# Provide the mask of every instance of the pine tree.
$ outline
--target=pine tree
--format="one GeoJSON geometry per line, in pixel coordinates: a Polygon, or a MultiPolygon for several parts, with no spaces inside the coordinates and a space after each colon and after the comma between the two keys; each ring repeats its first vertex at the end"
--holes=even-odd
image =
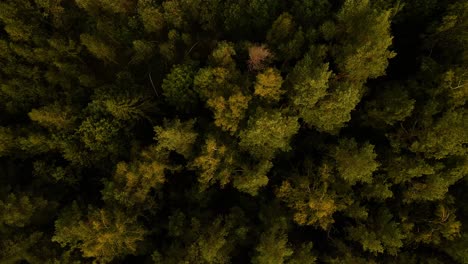
{"type": "Polygon", "coordinates": [[[288,238],[286,233],[286,229],[285,220],[280,218],[278,222],[270,227],[266,230],[260,235],[260,240],[256,248],[256,255],[252,258],[252,263],[259,264],[280,264],[285,263],[287,258],[293,255],[294,251],[290,246],[288,242],[288,238]]]}
{"type": "Polygon", "coordinates": [[[341,177],[350,184],[352,185],[358,182],[372,182],[373,173],[379,167],[379,163],[375,160],[377,156],[374,151],[374,146],[368,143],[363,144],[362,146],[358,146],[354,139],[343,139],[331,154],[337,164],[337,170],[341,177]]]}
{"type": "MultiPolygon", "coordinates": [[[[336,194],[332,191],[328,191],[327,182],[321,185],[315,184],[309,179],[306,177],[297,177],[289,181],[284,181],[278,190],[276,194],[278,198],[285,202],[287,206],[293,209],[293,220],[300,225],[315,225],[320,227],[323,229],[328,229],[335,221],[333,215],[336,212],[342,210],[346,207],[343,202],[335,198],[336,194]]],[[[325,170],[323,173],[326,174],[325,170]]]]}
{"type": "Polygon", "coordinates": [[[415,100],[410,98],[408,92],[401,87],[395,85],[393,86],[387,87],[372,100],[367,102],[366,107],[366,114],[369,120],[370,125],[379,128],[386,125],[393,125],[404,120],[411,115],[414,108],[415,100]]]}
{"type": "Polygon", "coordinates": [[[230,96],[227,100],[221,96],[207,100],[207,106],[211,108],[214,112],[215,124],[222,129],[231,133],[231,134],[235,133],[238,129],[239,122],[244,118],[251,97],[245,95],[240,92],[230,96]]]}
{"type": "Polygon", "coordinates": [[[384,263],[466,263],[468,206],[466,193],[468,169],[467,148],[467,23],[468,5],[466,1],[400,0],[295,0],[287,1],[272,0],[13,0],[0,3],[0,263],[181,263],[384,263]]]}
{"type": "Polygon", "coordinates": [[[82,43],[88,50],[91,54],[97,58],[106,62],[117,63],[117,55],[115,49],[104,41],[95,36],[94,36],[87,34],[83,34],[79,37],[82,43]]]}
{"type": "Polygon", "coordinates": [[[296,118],[285,116],[279,112],[270,112],[259,108],[257,109],[257,113],[249,118],[247,128],[240,133],[240,140],[239,145],[243,150],[247,151],[255,157],[258,158],[267,158],[265,159],[273,158],[278,151],[287,151],[291,149],[289,143],[293,135],[297,133],[299,126],[296,118]]]}
{"type": "Polygon", "coordinates": [[[174,151],[188,158],[193,154],[192,151],[193,146],[197,138],[197,133],[193,129],[196,120],[190,120],[185,122],[181,122],[180,120],[176,119],[171,122],[165,121],[164,127],[158,126],[154,128],[156,134],[155,139],[158,143],[158,148],[170,151],[174,151]]]}
{"type": "Polygon", "coordinates": [[[177,110],[187,111],[195,107],[197,103],[197,96],[193,89],[194,74],[195,75],[194,69],[188,65],[177,65],[172,68],[170,73],[164,79],[161,87],[166,101],[177,110]]]}
{"type": "Polygon", "coordinates": [[[388,210],[380,209],[377,213],[375,219],[370,219],[369,224],[371,226],[365,226],[361,225],[349,227],[347,230],[349,239],[359,242],[364,250],[375,254],[382,253],[385,251],[392,255],[397,255],[399,250],[403,245],[403,240],[405,237],[398,224],[392,221],[392,215],[388,210]]]}
{"type": "Polygon", "coordinates": [[[334,36],[339,44],[333,50],[340,73],[345,75],[346,78],[354,82],[362,82],[369,78],[375,78],[384,74],[388,63],[388,59],[394,58],[395,54],[387,49],[392,43],[392,37],[390,33],[390,10],[375,10],[368,0],[362,1],[346,0],[337,15],[336,32],[334,36]]]}
{"type": "Polygon", "coordinates": [[[292,88],[294,92],[291,98],[291,102],[295,109],[297,109],[299,115],[307,124],[311,125],[317,122],[315,114],[316,110],[316,106],[320,99],[321,99],[327,95],[328,84],[329,80],[332,75],[331,71],[328,70],[328,64],[321,65],[316,63],[316,60],[320,59],[320,55],[315,58],[308,54],[307,53],[302,60],[298,62],[292,71],[288,76],[287,82],[292,88]]]}
{"type": "Polygon", "coordinates": [[[72,110],[68,106],[68,108],[61,106],[57,103],[43,107],[39,109],[34,109],[28,114],[31,120],[34,121],[47,128],[53,129],[64,130],[69,129],[73,124],[72,110]]]}
{"type": "Polygon", "coordinates": [[[151,1],[147,0],[143,0],[138,2],[138,13],[146,31],[150,33],[160,33],[165,26],[165,22],[163,14],[159,6],[154,6],[151,1]]]}
{"type": "Polygon", "coordinates": [[[7,198],[3,201],[0,200],[0,209],[3,213],[0,219],[0,230],[4,225],[16,227],[23,227],[31,223],[32,219],[48,206],[53,206],[48,204],[48,202],[41,197],[33,197],[23,194],[19,194],[10,193],[7,198]]]}
{"type": "Polygon", "coordinates": [[[137,221],[135,216],[129,215],[115,209],[106,210],[104,209],[91,209],[87,215],[81,215],[78,207],[75,203],[72,208],[62,214],[56,222],[56,231],[52,241],[58,242],[62,247],[69,246],[72,248],[81,250],[84,257],[91,257],[103,263],[108,263],[113,260],[136,252],[138,242],[143,240],[147,232],[137,221]]]}
{"type": "Polygon", "coordinates": [[[237,161],[236,152],[230,145],[225,144],[219,139],[212,135],[208,135],[199,155],[193,159],[191,166],[195,169],[199,171],[198,180],[201,184],[201,188],[204,189],[218,182],[222,188],[232,181],[232,176],[236,168],[237,161]]]}
{"type": "Polygon", "coordinates": [[[8,155],[14,148],[15,146],[15,137],[11,129],[4,127],[0,127],[0,156],[8,155]]]}
{"type": "Polygon", "coordinates": [[[269,45],[276,48],[275,53],[278,58],[286,60],[291,59],[295,59],[299,57],[301,53],[301,49],[304,43],[304,34],[300,26],[299,28],[294,21],[293,17],[288,13],[283,13],[274,21],[271,28],[268,32],[266,38],[269,45]]]}
{"type": "Polygon", "coordinates": [[[256,80],[255,87],[254,85],[255,90],[254,94],[264,99],[269,101],[276,102],[280,100],[281,95],[285,93],[285,91],[281,89],[282,84],[283,80],[278,70],[271,68],[267,68],[264,72],[257,75],[256,80]]]}
{"type": "Polygon", "coordinates": [[[112,179],[105,181],[105,186],[102,192],[103,199],[109,203],[116,202],[124,206],[131,208],[136,208],[141,207],[142,209],[154,207],[154,203],[150,198],[150,194],[152,190],[159,189],[166,181],[165,174],[167,170],[176,170],[179,168],[167,164],[168,152],[157,146],[152,146],[142,151],[137,159],[129,163],[123,162],[118,163],[112,179]]]}

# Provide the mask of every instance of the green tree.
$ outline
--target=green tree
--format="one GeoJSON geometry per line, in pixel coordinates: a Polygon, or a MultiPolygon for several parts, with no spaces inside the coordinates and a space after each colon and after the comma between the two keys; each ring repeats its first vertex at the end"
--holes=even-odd
{"type": "Polygon", "coordinates": [[[232,175],[236,167],[236,151],[230,145],[226,144],[219,139],[212,135],[208,135],[205,139],[205,143],[201,149],[201,153],[193,159],[191,166],[199,171],[198,180],[201,184],[201,188],[204,189],[212,185],[216,182],[218,182],[222,188],[232,181],[232,175]]]}
{"type": "Polygon", "coordinates": [[[424,153],[425,157],[432,158],[441,159],[451,155],[464,156],[467,152],[466,145],[468,142],[468,115],[462,111],[451,111],[443,114],[443,116],[432,124],[430,128],[425,129],[416,134],[417,138],[409,147],[410,150],[417,153],[424,153]]]}
{"type": "Polygon", "coordinates": [[[343,139],[331,154],[337,165],[337,170],[341,177],[350,184],[352,185],[358,182],[372,182],[373,173],[378,169],[379,164],[376,160],[377,156],[374,151],[374,146],[368,143],[359,146],[354,139],[343,139]]]}
{"type": "Polygon", "coordinates": [[[277,223],[272,225],[260,235],[260,240],[256,247],[256,253],[252,259],[252,263],[259,264],[279,264],[286,263],[286,259],[293,255],[294,251],[293,250],[288,242],[288,238],[286,232],[287,227],[284,219],[279,218],[277,223]]]}
{"type": "Polygon", "coordinates": [[[230,97],[226,99],[221,96],[214,98],[209,99],[207,102],[208,107],[209,107],[214,111],[215,125],[216,125],[226,131],[230,132],[231,134],[235,133],[238,129],[239,122],[243,119],[245,115],[245,111],[247,110],[251,97],[244,95],[240,92],[230,96],[230,97]]]}
{"type": "Polygon", "coordinates": [[[14,193],[10,193],[7,198],[3,201],[0,200],[0,209],[3,213],[0,219],[0,228],[5,225],[16,227],[23,227],[31,223],[33,217],[38,215],[43,210],[48,206],[54,206],[48,204],[48,202],[41,197],[33,197],[26,195],[15,195],[14,193]]]}
{"type": "Polygon", "coordinates": [[[291,102],[294,109],[297,109],[299,115],[306,123],[311,125],[317,122],[316,119],[316,106],[320,99],[321,99],[327,95],[327,90],[329,87],[329,80],[333,73],[328,69],[328,65],[324,64],[321,66],[316,62],[320,57],[315,58],[308,54],[306,54],[302,60],[298,62],[294,68],[288,76],[287,82],[292,88],[294,92],[291,97],[291,102]]]}
{"type": "Polygon", "coordinates": [[[69,107],[65,107],[61,106],[57,103],[52,104],[38,109],[34,109],[28,114],[31,120],[36,122],[42,126],[47,128],[54,129],[63,130],[70,129],[74,122],[72,109],[69,107]]]}
{"type": "Polygon", "coordinates": [[[112,179],[103,181],[105,186],[102,192],[103,199],[110,203],[117,202],[124,206],[131,208],[150,208],[154,207],[154,203],[150,198],[150,194],[152,190],[159,189],[166,181],[165,174],[167,170],[175,170],[178,168],[167,164],[168,152],[157,146],[151,146],[147,149],[143,150],[135,160],[131,162],[118,162],[112,179]]]}
{"type": "Polygon", "coordinates": [[[116,140],[119,134],[120,125],[117,121],[113,120],[101,119],[97,119],[89,117],[83,121],[77,131],[80,136],[80,139],[89,150],[98,152],[103,153],[117,153],[119,148],[119,144],[116,140]]]}
{"type": "Polygon", "coordinates": [[[0,156],[8,155],[14,148],[15,146],[15,137],[11,129],[4,127],[0,127],[0,156]]]}
{"type": "Polygon", "coordinates": [[[244,212],[238,208],[231,208],[227,214],[223,215],[214,215],[208,218],[209,213],[201,217],[188,217],[179,212],[174,214],[170,217],[170,225],[177,225],[177,228],[181,228],[186,231],[171,235],[176,235],[177,241],[182,242],[169,244],[165,250],[161,252],[155,252],[152,259],[157,263],[231,263],[233,255],[237,250],[237,246],[247,239],[247,235],[248,227],[246,221],[244,212]]]}
{"type": "Polygon", "coordinates": [[[117,63],[117,56],[115,48],[108,44],[104,41],[95,36],[94,36],[87,34],[82,34],[80,37],[81,42],[88,50],[93,56],[106,62],[117,63]]]}
{"type": "Polygon", "coordinates": [[[212,65],[215,66],[229,68],[235,66],[235,62],[233,58],[236,54],[236,52],[232,43],[227,42],[223,41],[223,42],[218,43],[216,48],[213,51],[209,59],[212,65]]]}
{"type": "Polygon", "coordinates": [[[166,101],[177,110],[182,110],[187,111],[195,107],[197,103],[197,96],[193,89],[194,76],[195,74],[193,67],[186,65],[177,65],[172,68],[171,72],[164,78],[161,88],[166,101]]]}
{"type": "Polygon", "coordinates": [[[299,126],[297,118],[285,116],[279,112],[268,111],[258,108],[255,115],[254,115],[249,118],[247,128],[241,131],[239,145],[243,150],[247,151],[255,157],[258,158],[272,158],[276,155],[278,151],[289,151],[291,148],[289,144],[293,136],[297,133],[299,126]]]}
{"type": "Polygon", "coordinates": [[[296,246],[293,255],[288,259],[287,263],[289,264],[293,264],[308,263],[312,264],[316,263],[317,257],[311,252],[313,247],[313,243],[312,242],[308,242],[296,246]]]}
{"type": "Polygon", "coordinates": [[[340,73],[345,75],[347,79],[356,82],[362,82],[369,78],[375,78],[383,75],[388,64],[388,60],[394,57],[395,53],[387,50],[392,43],[392,37],[390,33],[390,10],[375,10],[368,0],[360,1],[346,0],[337,15],[336,33],[335,31],[334,36],[338,44],[334,47],[332,51],[335,56],[340,73]]]}
{"type": "Polygon", "coordinates": [[[414,108],[415,100],[410,98],[408,92],[402,88],[395,85],[387,88],[380,92],[378,94],[375,99],[371,100],[366,103],[366,114],[371,125],[377,127],[381,127],[387,125],[393,125],[404,120],[411,115],[414,108]]]}
{"type": "Polygon", "coordinates": [[[129,215],[115,209],[106,210],[104,209],[91,209],[87,215],[82,215],[75,203],[74,205],[60,216],[55,225],[56,229],[55,234],[52,240],[59,243],[62,247],[69,246],[72,248],[81,250],[84,257],[91,257],[102,263],[108,263],[114,260],[136,252],[139,241],[143,241],[147,232],[137,221],[135,216],[129,215]]]}
{"type": "Polygon", "coordinates": [[[119,98],[118,97],[110,99],[104,101],[103,104],[105,108],[111,115],[119,120],[125,120],[123,121],[132,120],[137,120],[148,116],[144,113],[149,110],[148,102],[145,98],[139,97],[123,97],[119,98]]]}
{"type": "Polygon", "coordinates": [[[269,181],[267,174],[273,166],[273,163],[267,160],[263,160],[254,165],[248,164],[240,164],[241,169],[239,174],[234,177],[233,182],[234,187],[241,191],[249,194],[254,196],[258,194],[259,189],[267,185],[269,181]]]}
{"type": "Polygon", "coordinates": [[[403,240],[405,237],[402,231],[399,227],[399,224],[392,220],[393,216],[387,209],[379,209],[374,219],[370,218],[367,226],[361,224],[356,226],[349,227],[347,230],[349,239],[356,241],[361,244],[364,250],[375,254],[382,253],[385,251],[392,255],[397,255],[400,249],[403,245],[403,240]]]}
{"type": "Polygon", "coordinates": [[[12,0],[0,2],[0,263],[161,263],[168,264],[191,263],[384,263],[466,263],[468,208],[466,191],[468,179],[466,99],[468,95],[467,44],[468,3],[462,0],[341,0],[225,0],[12,0]]]}
{"type": "Polygon", "coordinates": [[[301,53],[301,49],[304,44],[304,33],[302,32],[302,28],[297,26],[292,16],[288,13],[283,13],[273,23],[271,28],[268,32],[266,37],[268,44],[276,49],[275,53],[278,58],[286,60],[291,59],[295,59],[299,57],[301,53]]]}
{"type": "Polygon", "coordinates": [[[132,64],[139,64],[146,61],[150,60],[155,53],[156,47],[154,43],[148,41],[142,40],[134,40],[133,43],[133,54],[132,58],[130,62],[132,64]]]}
{"type": "Polygon", "coordinates": [[[146,31],[150,33],[160,33],[165,26],[165,21],[163,13],[160,6],[154,6],[151,1],[147,0],[138,1],[138,13],[146,31]]]}
{"type": "Polygon", "coordinates": [[[328,229],[335,221],[333,216],[335,212],[342,210],[347,207],[332,190],[328,190],[328,184],[325,180],[327,179],[328,170],[326,166],[324,166],[320,176],[325,183],[319,184],[315,183],[308,177],[296,177],[288,181],[284,181],[278,189],[276,193],[277,197],[286,203],[287,206],[293,209],[293,220],[300,225],[316,225],[324,229],[328,229]]]}
{"type": "Polygon", "coordinates": [[[255,90],[254,94],[268,101],[276,102],[280,100],[281,95],[285,93],[281,88],[283,81],[279,71],[273,68],[267,68],[264,72],[257,75],[256,80],[255,87],[254,85],[255,90]]]}
{"type": "Polygon", "coordinates": [[[170,151],[174,151],[188,158],[193,154],[192,151],[193,146],[197,138],[197,134],[193,128],[196,120],[190,120],[185,122],[181,122],[181,121],[177,119],[170,122],[166,121],[163,127],[157,125],[154,129],[156,134],[155,139],[158,143],[158,148],[170,151]]]}

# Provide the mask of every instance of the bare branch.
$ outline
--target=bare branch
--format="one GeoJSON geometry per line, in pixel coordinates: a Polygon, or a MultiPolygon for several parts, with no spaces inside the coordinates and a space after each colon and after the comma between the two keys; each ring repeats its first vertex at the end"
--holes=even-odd
{"type": "Polygon", "coordinates": [[[159,95],[155,87],[152,79],[151,72],[148,74],[149,78],[149,79],[154,91],[159,98],[159,95]]]}

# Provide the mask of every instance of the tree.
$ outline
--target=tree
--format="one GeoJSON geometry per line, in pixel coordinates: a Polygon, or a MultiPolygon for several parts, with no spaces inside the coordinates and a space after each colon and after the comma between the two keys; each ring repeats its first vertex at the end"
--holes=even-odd
{"type": "Polygon", "coordinates": [[[414,108],[415,100],[410,98],[408,92],[401,87],[396,86],[387,87],[381,92],[379,92],[375,99],[367,102],[366,107],[366,114],[369,119],[370,126],[381,127],[387,125],[393,125],[404,120],[411,115],[414,108]]]}
{"type": "Polygon", "coordinates": [[[248,66],[250,70],[263,70],[273,57],[273,55],[271,51],[264,45],[251,45],[248,49],[249,59],[247,63],[248,66]]]}
{"type": "Polygon", "coordinates": [[[126,207],[131,208],[151,209],[155,206],[153,201],[149,198],[152,190],[159,189],[166,181],[165,174],[166,170],[177,170],[177,167],[167,164],[168,152],[157,146],[151,146],[147,149],[142,151],[138,158],[131,162],[119,162],[116,167],[113,177],[109,180],[105,180],[105,186],[102,192],[103,200],[107,201],[110,203],[116,202],[126,207]]]}
{"type": "Polygon", "coordinates": [[[88,49],[91,54],[97,58],[106,62],[117,63],[117,55],[115,49],[113,47],[97,37],[87,34],[83,34],[79,37],[83,45],[88,49]]]}
{"type": "Polygon", "coordinates": [[[439,246],[443,243],[449,244],[460,238],[460,234],[462,223],[459,221],[454,213],[453,199],[450,197],[447,198],[436,203],[422,203],[418,206],[413,206],[404,210],[400,210],[401,226],[408,240],[414,243],[425,245],[439,246]],[[414,218],[415,214],[424,218],[414,218]],[[419,232],[413,232],[418,229],[419,229],[419,232]],[[429,212],[428,209],[432,209],[429,212]]]}
{"type": "Polygon", "coordinates": [[[468,239],[466,233],[463,233],[462,237],[448,244],[446,248],[444,250],[451,258],[458,262],[463,263],[468,257],[468,248],[467,250],[468,239]]]}
{"type": "Polygon", "coordinates": [[[288,245],[288,240],[287,236],[285,232],[285,228],[284,219],[278,219],[281,221],[279,223],[272,226],[261,234],[259,243],[256,248],[256,254],[251,262],[258,264],[274,263],[281,264],[285,262],[286,258],[290,257],[293,253],[293,249],[288,245]]]}
{"type": "Polygon", "coordinates": [[[191,166],[199,171],[198,180],[201,184],[201,188],[205,189],[217,182],[223,187],[230,183],[232,175],[236,167],[236,153],[231,146],[222,143],[221,139],[219,139],[212,135],[208,135],[205,140],[205,143],[201,150],[201,152],[197,157],[193,159],[191,166]]]}
{"type": "Polygon", "coordinates": [[[238,125],[244,117],[250,101],[251,97],[246,96],[239,92],[230,96],[227,100],[221,96],[211,99],[207,100],[207,105],[214,111],[215,125],[216,125],[225,131],[227,131],[233,134],[238,130],[238,125]]]}
{"type": "Polygon", "coordinates": [[[328,191],[327,184],[323,184],[320,186],[314,187],[314,183],[306,177],[297,177],[289,181],[284,181],[276,193],[277,197],[286,203],[287,206],[293,209],[293,220],[300,225],[316,225],[324,229],[328,229],[330,225],[335,222],[333,215],[336,212],[342,210],[346,207],[342,201],[335,199],[336,194],[328,191]]]}
{"type": "Polygon", "coordinates": [[[214,68],[203,68],[199,70],[194,79],[194,88],[197,93],[205,100],[216,97],[216,95],[222,95],[229,94],[234,88],[234,86],[228,84],[229,80],[229,73],[228,69],[220,67],[214,68]]]}
{"type": "Polygon", "coordinates": [[[164,27],[166,22],[165,21],[163,13],[160,7],[153,6],[151,1],[146,0],[138,1],[138,13],[146,31],[150,33],[160,33],[164,27]]]}
{"type": "Polygon", "coordinates": [[[310,121],[310,125],[314,126],[320,131],[335,134],[351,119],[351,111],[353,111],[360,100],[363,92],[361,87],[351,83],[338,83],[334,92],[325,97],[317,103],[313,110],[309,112],[307,117],[310,121]]]}
{"type": "Polygon", "coordinates": [[[281,95],[285,93],[281,88],[283,81],[279,71],[273,68],[267,68],[264,72],[257,75],[256,80],[255,87],[254,85],[255,90],[254,94],[264,99],[269,101],[276,102],[280,100],[281,95]]]}
{"type": "Polygon", "coordinates": [[[257,195],[261,187],[263,187],[267,185],[269,181],[267,174],[273,166],[272,162],[267,160],[263,160],[254,165],[248,164],[241,164],[241,170],[239,174],[234,176],[233,183],[234,187],[241,191],[249,194],[253,196],[257,195]]]}
{"type": "Polygon", "coordinates": [[[393,216],[387,209],[380,209],[374,219],[371,218],[369,222],[369,226],[360,225],[347,228],[349,239],[359,242],[364,250],[375,254],[384,252],[384,250],[393,255],[397,255],[400,249],[403,245],[403,240],[405,237],[402,231],[399,227],[398,223],[392,221],[393,216]]]}
{"type": "Polygon", "coordinates": [[[247,128],[241,131],[239,144],[240,148],[248,152],[256,158],[273,158],[278,151],[287,151],[291,149],[289,143],[294,134],[296,134],[299,128],[299,124],[297,122],[297,118],[285,116],[279,112],[275,112],[264,110],[259,108],[255,114],[249,118],[247,128]]]}
{"type": "Polygon", "coordinates": [[[213,66],[223,67],[228,68],[234,67],[235,66],[235,62],[233,58],[236,54],[236,52],[232,43],[226,42],[225,41],[218,43],[217,46],[210,56],[209,60],[213,66]]]}
{"type": "Polygon", "coordinates": [[[337,15],[337,23],[336,27],[337,31],[334,36],[339,44],[333,48],[332,52],[335,56],[339,71],[347,76],[348,79],[354,82],[363,82],[369,78],[375,78],[383,75],[388,64],[388,60],[394,57],[395,53],[387,50],[392,43],[392,37],[390,33],[390,10],[375,10],[368,0],[360,1],[346,0],[337,15]]]}
{"type": "MultiPolygon", "coordinates": [[[[46,257],[52,257],[48,254],[46,247],[42,247],[39,245],[43,245],[48,242],[43,233],[39,232],[33,232],[28,234],[15,234],[7,238],[0,240],[0,245],[2,249],[0,253],[0,262],[9,264],[12,263],[17,263],[21,261],[27,261],[31,263],[36,262],[40,262],[47,261],[46,257]]],[[[50,246],[50,244],[46,246],[50,246]]]]}
{"type": "Polygon", "coordinates": [[[149,109],[148,102],[145,98],[134,96],[136,97],[117,97],[110,99],[108,99],[102,102],[104,107],[106,111],[110,113],[111,115],[119,120],[125,121],[132,120],[137,120],[142,118],[147,117],[145,113],[149,109]]]}
{"type": "Polygon", "coordinates": [[[410,150],[417,153],[424,153],[425,157],[432,158],[441,159],[451,155],[463,156],[468,152],[465,146],[468,142],[468,115],[461,111],[450,111],[443,114],[443,116],[432,124],[431,128],[425,129],[416,134],[417,139],[409,147],[410,150]]]}
{"type": "Polygon", "coordinates": [[[306,54],[302,60],[298,62],[292,71],[288,76],[287,82],[292,88],[294,92],[291,97],[292,106],[297,110],[299,115],[307,124],[311,125],[317,122],[315,114],[318,101],[328,95],[327,91],[329,87],[329,80],[333,73],[328,68],[328,64],[319,65],[316,61],[320,59],[320,55],[315,58],[308,54],[306,54]]]}
{"type": "Polygon", "coordinates": [[[197,103],[197,96],[193,89],[193,85],[194,77],[195,73],[193,68],[189,65],[177,65],[172,68],[170,73],[164,79],[161,87],[166,101],[177,110],[187,111],[195,107],[197,103]]]}
{"type": "Polygon", "coordinates": [[[34,109],[28,114],[31,120],[34,121],[47,128],[53,129],[64,130],[68,129],[72,126],[74,121],[72,115],[72,111],[68,106],[68,109],[61,106],[57,103],[43,107],[39,109],[34,109]]]}
{"type": "Polygon", "coordinates": [[[15,145],[15,137],[12,132],[11,129],[4,127],[0,127],[0,156],[9,155],[10,151],[14,149],[15,145]]]}
{"type": "Polygon", "coordinates": [[[104,210],[106,209],[91,209],[87,215],[82,215],[76,204],[75,204],[60,216],[55,225],[56,229],[55,234],[52,240],[59,243],[62,247],[69,246],[72,248],[81,250],[84,257],[91,257],[103,263],[108,263],[115,259],[120,258],[126,255],[136,253],[138,242],[143,240],[147,232],[137,221],[135,216],[128,215],[116,209],[104,210]]]}
{"type": "Polygon", "coordinates": [[[115,121],[116,120],[98,119],[89,117],[83,121],[77,131],[80,135],[80,139],[89,150],[98,152],[103,153],[114,153],[118,152],[118,144],[116,140],[119,134],[120,126],[119,122],[115,121]]]}
{"type": "Polygon", "coordinates": [[[236,251],[236,248],[247,239],[247,234],[248,228],[244,212],[238,208],[230,208],[227,214],[221,215],[213,215],[210,219],[205,216],[197,217],[189,217],[178,212],[171,216],[169,226],[177,225],[177,227],[187,231],[176,234],[172,233],[177,239],[174,243],[165,245],[164,251],[160,253],[158,251],[153,254],[153,260],[157,263],[179,263],[183,262],[212,263],[231,263],[233,255],[236,251]]]}
{"type": "Polygon", "coordinates": [[[337,170],[342,178],[352,185],[358,182],[372,182],[372,177],[374,172],[379,167],[379,163],[375,160],[377,156],[374,152],[374,146],[368,143],[363,144],[362,146],[358,146],[354,139],[343,139],[331,154],[337,164],[337,170]]]}
{"type": "Polygon", "coordinates": [[[431,201],[442,200],[448,192],[449,187],[453,185],[465,176],[468,170],[466,165],[468,161],[464,158],[459,159],[453,159],[450,165],[445,165],[441,163],[436,163],[431,172],[425,175],[420,178],[409,183],[403,194],[404,200],[405,202],[420,201],[431,201]]]}
{"type": "Polygon", "coordinates": [[[154,43],[148,41],[142,40],[136,40],[134,41],[133,42],[133,49],[134,53],[132,58],[130,62],[132,64],[139,64],[145,61],[148,61],[155,53],[156,48],[154,43]]]}
{"type": "Polygon", "coordinates": [[[308,243],[303,243],[295,247],[294,252],[290,259],[288,259],[287,263],[290,264],[296,264],[309,263],[311,264],[316,263],[317,257],[311,252],[313,247],[313,243],[311,242],[306,242],[308,243]]]}
{"type": "Polygon", "coordinates": [[[301,27],[297,27],[292,16],[288,13],[283,13],[274,21],[271,28],[268,32],[266,38],[269,45],[275,48],[275,53],[278,58],[286,60],[295,59],[299,57],[301,53],[301,49],[304,43],[304,34],[302,31],[301,27]]]}
{"type": "Polygon", "coordinates": [[[466,262],[468,210],[467,121],[466,101],[468,93],[467,26],[468,3],[462,0],[341,0],[74,0],[0,0],[0,263],[153,263],[169,264],[192,263],[319,263],[354,264],[426,263],[433,264],[466,262]]]}
{"type": "Polygon", "coordinates": [[[23,194],[19,194],[10,193],[5,201],[0,201],[0,209],[3,213],[0,219],[0,230],[4,225],[16,227],[23,227],[31,223],[34,217],[38,215],[43,210],[48,206],[54,206],[51,204],[49,205],[48,202],[41,197],[33,197],[23,194]]]}
{"type": "Polygon", "coordinates": [[[185,122],[181,122],[180,120],[176,119],[171,122],[165,121],[164,127],[158,126],[154,128],[156,134],[155,139],[158,143],[158,148],[170,151],[174,151],[182,155],[186,158],[188,158],[193,154],[192,151],[193,146],[197,138],[197,133],[193,129],[196,120],[190,120],[185,122]]]}
{"type": "Polygon", "coordinates": [[[241,0],[243,1],[235,1],[229,0],[224,5],[222,21],[224,21],[224,28],[226,32],[238,38],[255,38],[255,34],[262,34],[267,31],[274,18],[279,15],[281,4],[281,2],[276,0],[272,1],[259,0],[249,1],[241,0]]]}
{"type": "Polygon", "coordinates": [[[163,15],[164,15],[164,19],[168,25],[176,29],[182,29],[186,27],[187,27],[187,23],[184,12],[183,11],[183,7],[181,1],[173,0],[168,0],[170,1],[166,1],[162,4],[164,12],[163,15]]]}

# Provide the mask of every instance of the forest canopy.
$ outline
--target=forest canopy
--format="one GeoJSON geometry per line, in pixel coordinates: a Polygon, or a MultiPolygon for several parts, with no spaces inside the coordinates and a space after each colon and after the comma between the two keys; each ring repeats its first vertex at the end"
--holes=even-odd
{"type": "Polygon", "coordinates": [[[462,0],[27,0],[5,0],[0,2],[0,263],[56,264],[61,263],[233,263],[275,264],[468,263],[468,26],[468,1],[462,0]]]}

